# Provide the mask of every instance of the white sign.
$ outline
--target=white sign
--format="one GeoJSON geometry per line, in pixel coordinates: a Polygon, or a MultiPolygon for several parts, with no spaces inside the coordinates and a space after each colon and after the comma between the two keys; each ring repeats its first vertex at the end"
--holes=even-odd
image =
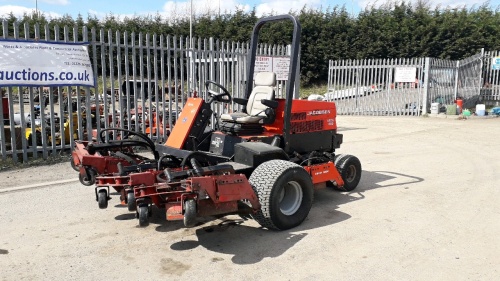
{"type": "Polygon", "coordinates": [[[254,71],[255,73],[262,72],[272,72],[272,57],[262,56],[257,56],[255,60],[255,66],[254,71]]]}
{"type": "Polygon", "coordinates": [[[263,72],[272,72],[276,73],[276,80],[288,80],[289,69],[290,63],[290,57],[281,57],[261,56],[257,56],[255,62],[254,73],[263,72]]]}
{"type": "Polygon", "coordinates": [[[78,43],[66,43],[22,41],[8,41],[0,40],[0,86],[95,86],[95,81],[88,52],[88,46],[78,43]]]}
{"type": "Polygon", "coordinates": [[[395,81],[396,83],[401,82],[415,82],[417,78],[416,77],[416,67],[396,67],[395,70],[395,81]]]}
{"type": "Polygon", "coordinates": [[[288,80],[288,76],[290,64],[290,58],[288,57],[273,57],[273,72],[276,73],[277,79],[278,80],[288,80]]]}

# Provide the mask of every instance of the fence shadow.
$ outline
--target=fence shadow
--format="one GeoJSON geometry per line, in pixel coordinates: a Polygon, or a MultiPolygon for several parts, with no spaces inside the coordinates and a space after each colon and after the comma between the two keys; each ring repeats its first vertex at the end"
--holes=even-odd
{"type": "MultiPolygon", "coordinates": [[[[316,191],[313,206],[306,220],[298,227],[285,231],[274,231],[254,226],[256,223],[245,223],[245,219],[235,216],[228,216],[218,220],[209,220],[202,222],[195,231],[198,241],[192,240],[179,241],[171,245],[171,249],[177,251],[189,250],[201,246],[211,251],[226,254],[232,255],[232,262],[239,264],[252,264],[260,262],[265,258],[272,258],[280,256],[308,235],[308,230],[315,229],[340,223],[350,218],[350,215],[338,210],[340,205],[366,198],[364,192],[379,188],[394,187],[403,187],[424,181],[423,178],[394,172],[382,171],[363,171],[362,179],[357,189],[351,192],[338,192],[329,188],[316,191]]],[[[182,222],[169,225],[171,226],[161,225],[157,227],[157,231],[170,231],[183,227],[182,222]]]]}
{"type": "Polygon", "coordinates": [[[350,127],[349,127],[339,127],[337,128],[339,132],[347,131],[356,130],[366,130],[367,128],[350,127]]]}

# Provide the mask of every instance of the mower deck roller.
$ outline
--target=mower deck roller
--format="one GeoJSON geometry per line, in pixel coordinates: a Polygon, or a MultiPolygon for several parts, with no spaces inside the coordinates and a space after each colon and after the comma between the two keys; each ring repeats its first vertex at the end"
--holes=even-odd
{"type": "Polygon", "coordinates": [[[248,84],[244,98],[234,98],[222,85],[208,80],[205,85],[209,99],[188,98],[175,126],[165,144],[152,147],[150,141],[143,140],[142,144],[153,151],[154,159],[139,159],[137,154],[125,148],[131,143],[103,142],[93,145],[78,144],[73,159],[83,179],[93,178],[96,185],[95,195],[100,207],[105,207],[109,198],[109,186],[122,191],[122,201],[131,202],[128,209],[136,212],[140,227],[148,225],[153,205],[165,211],[167,220],[182,220],[187,228],[196,225],[198,217],[217,216],[232,214],[249,215],[265,228],[283,230],[300,225],[307,217],[313,203],[315,189],[330,186],[342,191],[352,191],[359,183],[362,171],[360,161],[354,156],[334,153],[344,141],[342,135],[337,133],[336,108],[334,102],[299,100],[293,99],[301,28],[295,17],[287,15],[262,18],[254,27],[248,60],[247,81],[255,81],[248,84]],[[287,79],[285,98],[276,98],[276,74],[268,72],[254,73],[259,31],[264,24],[288,19],[294,25],[288,81],[287,79]],[[221,115],[215,127],[208,127],[213,114],[213,103],[226,103],[233,102],[242,106],[244,111],[221,115]]]}

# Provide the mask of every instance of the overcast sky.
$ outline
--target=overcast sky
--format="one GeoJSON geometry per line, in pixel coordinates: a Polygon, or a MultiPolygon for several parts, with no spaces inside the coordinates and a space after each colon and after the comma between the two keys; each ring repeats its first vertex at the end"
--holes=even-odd
{"type": "MultiPolygon", "coordinates": [[[[59,17],[68,14],[75,18],[80,13],[85,20],[88,14],[96,15],[99,19],[110,13],[123,17],[128,16],[154,14],[158,13],[169,18],[176,17],[188,16],[190,12],[191,1],[141,0],[143,1],[131,0],[126,1],[122,0],[0,0],[0,14],[4,15],[12,12],[17,16],[21,16],[26,12],[30,13],[37,8],[47,16],[52,17],[59,17]]],[[[225,0],[192,0],[193,8],[193,13],[198,14],[208,12],[215,13],[227,11],[231,12],[238,8],[248,12],[255,7],[259,17],[270,13],[279,14],[287,13],[291,10],[300,10],[304,5],[315,8],[323,8],[337,6],[345,6],[348,12],[356,14],[368,5],[386,3],[386,1],[364,0],[350,0],[346,1],[338,0],[225,0]]],[[[483,0],[443,0],[439,1],[428,1],[435,5],[443,7],[477,7],[486,1],[483,0]]],[[[489,1],[491,7],[495,8],[500,5],[500,0],[489,1]]]]}

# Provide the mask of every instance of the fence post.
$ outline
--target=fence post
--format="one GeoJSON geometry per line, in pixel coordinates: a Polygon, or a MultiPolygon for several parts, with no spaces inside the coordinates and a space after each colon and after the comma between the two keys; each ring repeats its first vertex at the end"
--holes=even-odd
{"type": "Polygon", "coordinates": [[[485,55],[485,51],[483,47],[481,50],[480,65],[479,70],[480,68],[479,74],[479,78],[477,90],[478,91],[477,94],[480,95],[481,93],[481,88],[482,88],[484,84],[483,79],[483,71],[485,55]]]}
{"type": "Polygon", "coordinates": [[[424,76],[423,91],[423,95],[422,102],[423,100],[422,111],[422,115],[427,114],[427,110],[428,110],[427,106],[428,96],[428,91],[430,83],[429,82],[430,62],[430,58],[428,57],[425,58],[424,67],[424,76]]]}
{"type": "Polygon", "coordinates": [[[354,113],[360,115],[359,111],[358,96],[360,95],[359,91],[360,83],[360,67],[361,61],[357,61],[356,59],[356,72],[355,91],[355,110],[357,111],[354,113]]]}
{"type": "Polygon", "coordinates": [[[456,62],[455,77],[454,93],[454,97],[455,101],[457,99],[458,91],[459,74],[460,65],[460,61],[458,61],[456,62]]]}

